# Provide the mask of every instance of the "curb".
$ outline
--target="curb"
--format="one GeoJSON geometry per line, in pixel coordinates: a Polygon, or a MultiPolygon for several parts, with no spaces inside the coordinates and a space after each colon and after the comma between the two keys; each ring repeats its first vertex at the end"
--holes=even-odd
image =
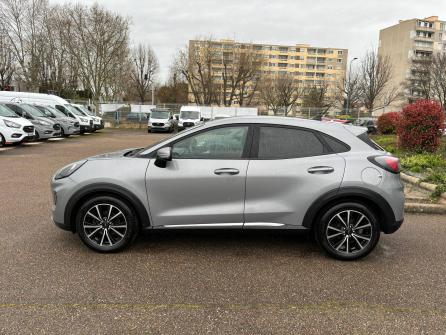
{"type": "MultiPolygon", "coordinates": [[[[422,181],[422,179],[408,175],[404,173],[400,173],[401,177],[402,180],[413,185],[415,185],[425,190],[430,192],[434,192],[436,190],[437,186],[437,185],[425,182],[422,181]]],[[[445,200],[446,200],[446,192],[439,196],[445,200]]]]}
{"type": "Polygon", "coordinates": [[[432,204],[410,203],[406,203],[405,206],[405,212],[408,213],[412,213],[437,214],[446,214],[446,205],[432,204]]]}

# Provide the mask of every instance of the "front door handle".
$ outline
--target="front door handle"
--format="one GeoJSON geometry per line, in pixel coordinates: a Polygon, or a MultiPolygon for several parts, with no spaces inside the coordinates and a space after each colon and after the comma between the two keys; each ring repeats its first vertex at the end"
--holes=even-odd
{"type": "Polygon", "coordinates": [[[214,171],[214,174],[219,175],[235,175],[239,174],[239,170],[238,169],[230,168],[222,168],[214,171]]]}
{"type": "Polygon", "coordinates": [[[317,166],[315,167],[309,168],[307,171],[312,174],[329,174],[334,172],[334,168],[333,167],[325,166],[317,166]]]}

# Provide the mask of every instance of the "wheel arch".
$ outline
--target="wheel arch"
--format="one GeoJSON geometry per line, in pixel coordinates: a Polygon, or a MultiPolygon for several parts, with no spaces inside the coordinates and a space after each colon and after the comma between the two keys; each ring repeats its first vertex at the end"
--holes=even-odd
{"type": "Polygon", "coordinates": [[[84,202],[93,197],[100,196],[110,196],[115,197],[123,201],[134,210],[137,216],[138,223],[142,229],[150,226],[150,220],[146,209],[140,200],[131,192],[123,187],[111,184],[102,183],[100,184],[95,184],[89,185],[77,191],[67,203],[64,214],[64,222],[71,227],[71,232],[76,233],[76,216],[79,209],[84,202]]]}
{"type": "Polygon", "coordinates": [[[303,226],[312,230],[315,227],[318,220],[325,210],[340,203],[351,202],[361,203],[371,209],[378,217],[380,225],[380,230],[386,233],[391,230],[391,226],[395,224],[395,216],[392,209],[386,200],[382,196],[375,192],[365,188],[357,187],[347,187],[330,191],[326,193],[313,202],[313,203],[307,211],[303,220],[303,226]]]}

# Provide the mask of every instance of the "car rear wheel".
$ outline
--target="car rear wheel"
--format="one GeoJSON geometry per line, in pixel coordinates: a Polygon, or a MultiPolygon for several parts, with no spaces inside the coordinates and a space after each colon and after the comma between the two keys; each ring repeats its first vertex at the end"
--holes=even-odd
{"type": "Polygon", "coordinates": [[[0,136],[0,147],[4,147],[6,143],[5,144],[5,139],[1,133],[0,136]]]}
{"type": "Polygon", "coordinates": [[[124,202],[117,198],[106,196],[97,196],[87,201],[81,206],[76,219],[76,225],[77,231],[82,241],[90,248],[99,252],[114,252],[119,251],[129,246],[134,240],[138,233],[138,225],[136,216],[133,210],[124,202]]]}
{"type": "Polygon", "coordinates": [[[380,232],[378,220],[374,212],[364,205],[357,203],[343,203],[334,206],[325,211],[318,223],[316,235],[318,242],[328,254],[337,259],[344,260],[355,260],[367,256],[376,246],[379,240],[380,232]]]}

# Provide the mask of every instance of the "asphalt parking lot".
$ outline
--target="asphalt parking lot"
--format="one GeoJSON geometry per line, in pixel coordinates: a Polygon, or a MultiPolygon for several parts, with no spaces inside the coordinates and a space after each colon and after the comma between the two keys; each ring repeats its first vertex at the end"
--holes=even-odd
{"type": "Polygon", "coordinates": [[[202,231],[160,231],[142,235],[133,247],[119,254],[107,255],[94,253],[85,247],[75,235],[59,230],[50,220],[51,196],[49,185],[50,178],[57,169],[68,163],[90,155],[126,148],[146,146],[162,138],[164,134],[148,134],[142,130],[105,130],[98,133],[61,140],[6,148],[0,154],[0,334],[18,333],[141,334],[295,334],[299,333],[326,334],[352,333],[361,334],[446,334],[446,216],[408,215],[402,229],[393,235],[383,235],[376,250],[366,259],[356,262],[340,262],[327,257],[305,236],[282,232],[202,231]]]}

